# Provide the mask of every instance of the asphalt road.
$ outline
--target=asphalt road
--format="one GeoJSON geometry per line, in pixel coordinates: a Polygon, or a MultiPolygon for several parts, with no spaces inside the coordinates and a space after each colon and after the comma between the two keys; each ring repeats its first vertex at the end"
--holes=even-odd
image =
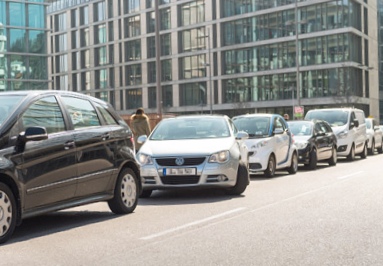
{"type": "Polygon", "coordinates": [[[342,160],[334,167],[323,164],[315,171],[309,171],[300,167],[297,174],[289,175],[285,172],[279,172],[275,178],[268,179],[260,175],[253,176],[250,185],[242,196],[236,197],[228,196],[218,190],[192,191],[173,191],[155,192],[150,199],[140,199],[139,205],[134,213],[126,216],[116,216],[110,212],[106,203],[93,204],[25,220],[17,229],[12,239],[0,247],[0,265],[185,265],[383,265],[383,155],[376,154],[364,160],[358,158],[352,163],[342,160]]]}

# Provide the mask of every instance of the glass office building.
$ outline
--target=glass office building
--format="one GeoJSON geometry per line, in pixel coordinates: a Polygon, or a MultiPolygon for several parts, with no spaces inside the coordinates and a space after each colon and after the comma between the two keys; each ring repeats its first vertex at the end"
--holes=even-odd
{"type": "Polygon", "coordinates": [[[304,106],[305,111],[318,107],[353,106],[363,109],[367,115],[379,116],[377,17],[377,2],[369,0],[306,0],[195,0],[191,1],[159,0],[158,20],[155,19],[156,11],[153,0],[61,0],[52,2],[48,9],[48,23],[51,28],[48,51],[52,56],[48,66],[52,88],[83,92],[111,102],[120,112],[129,114],[141,106],[151,113],[157,112],[156,73],[161,73],[162,111],[176,113],[214,112],[232,115],[248,112],[269,112],[293,114],[293,106],[304,106]],[[157,70],[155,37],[157,28],[159,33],[161,68],[157,70]]]}
{"type": "Polygon", "coordinates": [[[0,0],[0,91],[11,90],[25,90],[48,89],[48,80],[46,38],[45,11],[45,5],[43,0],[23,1],[14,1],[0,0]]]}

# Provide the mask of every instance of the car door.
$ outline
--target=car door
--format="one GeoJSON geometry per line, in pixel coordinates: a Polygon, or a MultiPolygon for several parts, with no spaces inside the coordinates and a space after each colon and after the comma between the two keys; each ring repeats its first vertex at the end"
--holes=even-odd
{"type": "Polygon", "coordinates": [[[62,96],[61,99],[68,111],[73,128],[73,132],[76,149],[76,154],[78,177],[78,184],[76,197],[82,197],[105,192],[108,188],[114,168],[114,155],[109,148],[108,144],[110,141],[110,128],[106,125],[102,125],[97,112],[95,108],[89,100],[70,96],[62,96]]]}
{"type": "Polygon", "coordinates": [[[287,129],[287,125],[282,120],[282,118],[278,117],[274,117],[273,120],[273,132],[275,132],[275,130],[278,130],[282,133],[276,134],[273,133],[274,143],[274,150],[276,155],[276,159],[277,165],[285,163],[288,159],[289,155],[289,151],[291,142],[290,137],[291,139],[290,133],[285,129],[287,129]]]}
{"type": "Polygon", "coordinates": [[[331,154],[331,145],[330,140],[327,129],[322,122],[316,122],[314,126],[314,131],[316,142],[318,160],[321,160],[329,158],[331,154]]]}
{"type": "Polygon", "coordinates": [[[18,178],[25,187],[24,201],[23,199],[25,212],[32,211],[39,207],[46,207],[51,204],[66,200],[74,197],[77,185],[76,176],[75,153],[74,137],[71,133],[65,130],[66,128],[64,117],[55,96],[47,96],[36,100],[29,105],[21,114],[11,131],[11,141],[15,141],[18,134],[27,128],[33,126],[45,127],[48,134],[48,138],[40,141],[30,141],[26,143],[23,150],[12,155],[12,160],[15,164],[18,178]]]}

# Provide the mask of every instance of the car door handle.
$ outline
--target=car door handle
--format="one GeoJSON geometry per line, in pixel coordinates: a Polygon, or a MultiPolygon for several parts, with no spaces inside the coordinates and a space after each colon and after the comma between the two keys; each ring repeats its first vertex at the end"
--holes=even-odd
{"type": "Polygon", "coordinates": [[[101,137],[103,141],[104,141],[110,138],[110,134],[108,133],[104,134],[101,136],[101,137]]]}
{"type": "Polygon", "coordinates": [[[64,145],[64,149],[67,150],[68,150],[75,147],[75,142],[73,141],[67,141],[64,145]]]}

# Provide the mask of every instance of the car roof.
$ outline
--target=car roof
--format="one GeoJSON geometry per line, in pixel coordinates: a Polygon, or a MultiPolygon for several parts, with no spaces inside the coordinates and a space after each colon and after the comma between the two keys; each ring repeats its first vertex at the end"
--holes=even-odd
{"type": "Polygon", "coordinates": [[[277,116],[282,117],[281,115],[277,114],[261,113],[256,113],[254,114],[247,114],[235,116],[232,118],[245,117],[272,117],[277,116]]]}
{"type": "Polygon", "coordinates": [[[24,90],[22,91],[8,91],[0,92],[0,96],[7,95],[16,95],[25,96],[29,98],[33,98],[37,96],[46,95],[60,95],[73,96],[88,99],[90,99],[96,102],[102,103],[106,102],[94,97],[81,93],[69,91],[55,90],[24,90]]]}

